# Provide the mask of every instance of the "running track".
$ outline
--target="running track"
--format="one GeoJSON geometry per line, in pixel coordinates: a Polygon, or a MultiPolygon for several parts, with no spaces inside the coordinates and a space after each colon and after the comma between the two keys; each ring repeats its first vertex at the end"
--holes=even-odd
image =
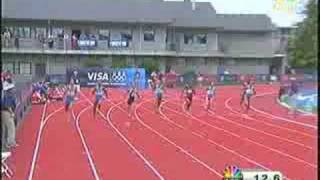
{"type": "Polygon", "coordinates": [[[154,103],[152,93],[147,90],[143,92],[143,97],[137,104],[131,118],[127,115],[124,91],[119,89],[110,89],[109,100],[104,102],[100,112],[94,120],[92,112],[92,103],[94,98],[87,89],[83,89],[80,100],[76,101],[72,111],[65,113],[62,102],[52,102],[46,105],[34,105],[18,131],[17,138],[19,145],[14,151],[9,163],[15,174],[13,179],[43,180],[70,179],[85,180],[96,179],[125,180],[131,179],[148,180],[156,179],[191,180],[221,179],[223,170],[226,165],[236,165],[242,168],[258,168],[281,171],[286,178],[293,180],[300,180],[304,179],[313,180],[317,179],[317,116],[307,116],[299,115],[295,118],[286,114],[286,109],[278,104],[275,99],[278,87],[261,85],[257,87],[258,96],[253,99],[253,108],[246,116],[239,105],[240,95],[240,86],[228,86],[218,87],[215,108],[209,112],[203,111],[203,91],[197,89],[197,94],[190,114],[184,113],[178,91],[173,89],[168,89],[159,114],[153,111],[154,103]]]}

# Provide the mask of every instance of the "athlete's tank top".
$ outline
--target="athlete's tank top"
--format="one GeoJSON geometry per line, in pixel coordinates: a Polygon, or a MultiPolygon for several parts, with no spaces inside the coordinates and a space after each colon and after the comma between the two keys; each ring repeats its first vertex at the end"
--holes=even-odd
{"type": "Polygon", "coordinates": [[[103,88],[100,86],[101,87],[97,86],[96,87],[95,92],[96,90],[96,95],[103,95],[103,88]]]}
{"type": "Polygon", "coordinates": [[[74,96],[75,94],[75,87],[70,85],[67,87],[67,95],[70,96],[74,96]]]}
{"type": "Polygon", "coordinates": [[[253,86],[249,85],[248,85],[246,89],[246,94],[251,94],[249,95],[253,94],[253,86]]]}
{"type": "Polygon", "coordinates": [[[207,94],[209,95],[213,95],[215,90],[216,89],[212,86],[209,86],[207,90],[207,94]]]}
{"type": "Polygon", "coordinates": [[[162,86],[160,85],[158,85],[155,90],[155,93],[158,94],[162,94],[163,93],[162,86]]]}
{"type": "Polygon", "coordinates": [[[191,89],[187,89],[186,91],[186,95],[188,98],[192,98],[193,94],[193,90],[191,89]]]}
{"type": "Polygon", "coordinates": [[[129,98],[135,98],[134,92],[135,91],[131,89],[130,91],[129,89],[129,98]]]}

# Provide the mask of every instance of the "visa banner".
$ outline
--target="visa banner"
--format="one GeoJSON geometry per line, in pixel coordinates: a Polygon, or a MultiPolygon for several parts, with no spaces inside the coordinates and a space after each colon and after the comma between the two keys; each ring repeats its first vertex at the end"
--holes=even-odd
{"type": "Polygon", "coordinates": [[[139,88],[145,88],[146,81],[145,74],[145,70],[142,68],[123,68],[119,69],[103,68],[98,68],[94,67],[96,68],[85,68],[77,69],[75,68],[71,69],[67,69],[67,75],[68,83],[72,77],[76,77],[80,81],[80,85],[83,86],[94,86],[99,81],[101,81],[103,85],[112,86],[128,87],[134,85],[139,88]]]}

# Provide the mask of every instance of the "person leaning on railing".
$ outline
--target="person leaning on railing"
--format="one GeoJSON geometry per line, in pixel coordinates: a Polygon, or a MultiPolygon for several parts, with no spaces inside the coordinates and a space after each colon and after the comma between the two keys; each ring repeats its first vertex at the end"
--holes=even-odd
{"type": "Polygon", "coordinates": [[[14,119],[15,117],[15,113],[14,113],[16,105],[15,98],[13,90],[14,90],[14,86],[11,79],[5,79],[2,84],[3,88],[2,87],[1,106],[1,110],[2,138],[2,147],[7,148],[15,147],[17,145],[15,139],[15,123],[14,119]]]}

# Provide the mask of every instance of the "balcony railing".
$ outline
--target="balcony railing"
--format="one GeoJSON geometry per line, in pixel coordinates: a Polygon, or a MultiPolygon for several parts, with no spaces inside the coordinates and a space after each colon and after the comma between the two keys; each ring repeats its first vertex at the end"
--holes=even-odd
{"type": "Polygon", "coordinates": [[[49,39],[43,40],[41,41],[37,39],[20,39],[16,40],[12,39],[2,39],[2,52],[7,53],[14,53],[53,54],[76,54],[111,55],[119,55],[160,56],[168,56],[191,57],[222,57],[226,56],[253,57],[271,57],[271,55],[259,54],[254,54],[250,52],[246,53],[245,52],[236,54],[229,54],[228,47],[226,47],[222,44],[218,44],[218,50],[207,50],[205,47],[205,50],[196,50],[180,49],[179,45],[175,43],[166,44],[164,49],[145,49],[138,45],[134,44],[130,41],[110,41],[84,40],[80,40],[76,42],[69,40],[71,39],[56,38],[51,40],[49,39]]]}

